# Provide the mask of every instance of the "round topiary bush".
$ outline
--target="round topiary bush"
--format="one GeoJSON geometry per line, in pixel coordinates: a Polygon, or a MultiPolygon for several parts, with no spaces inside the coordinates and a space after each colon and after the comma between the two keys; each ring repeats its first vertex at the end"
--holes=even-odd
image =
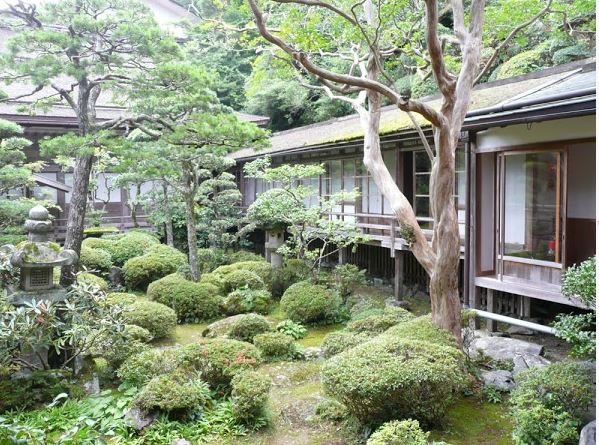
{"type": "Polygon", "coordinates": [[[228,315],[235,315],[245,313],[254,312],[262,314],[267,314],[269,310],[271,302],[271,294],[265,290],[240,289],[229,293],[222,302],[221,307],[224,313],[228,315]]]}
{"type": "Polygon", "coordinates": [[[202,378],[213,388],[223,385],[228,388],[233,377],[241,371],[254,369],[261,363],[261,357],[260,353],[254,345],[239,340],[216,338],[218,339],[207,339],[200,342],[184,346],[181,350],[181,358],[183,366],[201,372],[202,378]]]}
{"type": "Polygon", "coordinates": [[[235,270],[223,277],[223,284],[225,292],[229,292],[240,289],[248,289],[255,290],[264,289],[265,287],[264,281],[254,272],[247,270],[239,269],[241,270],[235,270]]]}
{"type": "Polygon", "coordinates": [[[109,288],[107,281],[100,277],[88,272],[84,272],[77,275],[77,282],[81,284],[97,286],[102,292],[107,292],[109,288]]]}
{"type": "Polygon", "coordinates": [[[463,386],[465,379],[462,360],[462,353],[456,348],[420,341],[400,339],[385,335],[381,336],[341,353],[326,361],[322,369],[322,379],[326,391],[344,404],[353,415],[366,424],[377,425],[394,418],[414,418],[428,425],[436,423],[443,417],[452,401],[455,393],[463,386]]]}
{"type": "Polygon", "coordinates": [[[164,277],[177,271],[179,267],[185,265],[187,261],[186,255],[174,248],[164,245],[151,246],[147,254],[127,260],[122,269],[124,281],[127,287],[131,289],[136,289],[145,290],[150,283],[164,277]]]}
{"type": "Polygon", "coordinates": [[[383,332],[397,324],[413,319],[413,315],[404,309],[400,308],[391,307],[384,309],[383,314],[379,315],[370,315],[350,322],[347,326],[347,330],[352,332],[370,334],[378,334],[383,332]]]}
{"type": "Polygon", "coordinates": [[[231,252],[226,254],[227,262],[231,264],[242,262],[263,262],[266,260],[261,255],[245,250],[240,250],[235,252],[231,252]]]}
{"type": "Polygon", "coordinates": [[[108,331],[103,331],[97,336],[95,336],[89,352],[92,357],[104,359],[107,369],[106,374],[110,375],[114,371],[126,360],[133,355],[142,352],[149,347],[145,344],[154,338],[149,331],[141,327],[133,325],[126,325],[124,331],[119,333],[108,331]]]}
{"type": "Polygon", "coordinates": [[[331,322],[338,313],[341,305],[341,301],[339,297],[322,285],[316,285],[306,281],[295,283],[286,290],[281,299],[281,308],[288,316],[291,320],[302,323],[321,323],[331,322]]]}
{"type": "Polygon", "coordinates": [[[93,249],[88,247],[82,246],[79,258],[79,265],[91,271],[96,271],[101,274],[105,275],[110,272],[112,265],[112,261],[110,253],[103,249],[97,248],[93,249]]]}
{"type": "Polygon", "coordinates": [[[138,298],[135,294],[127,293],[108,293],[102,303],[107,306],[117,305],[124,306],[130,305],[138,300],[138,298]]]}
{"type": "Polygon", "coordinates": [[[260,352],[263,358],[268,360],[285,359],[292,359],[296,350],[296,346],[294,340],[291,336],[277,332],[266,332],[255,336],[253,340],[254,344],[260,352]]]}
{"type": "Polygon", "coordinates": [[[235,415],[238,419],[245,423],[250,422],[264,415],[264,410],[267,403],[270,389],[272,382],[269,376],[255,371],[244,371],[237,374],[232,380],[231,385],[232,387],[231,398],[235,415]]]}
{"type": "Polygon", "coordinates": [[[256,335],[264,333],[272,330],[272,326],[266,318],[257,314],[247,314],[237,318],[230,328],[228,334],[229,337],[234,339],[251,343],[256,335]]]}
{"type": "Polygon", "coordinates": [[[455,338],[447,331],[433,324],[432,319],[430,315],[425,315],[396,325],[388,329],[384,334],[395,338],[420,340],[450,347],[456,348],[457,344],[455,338]]]}
{"type": "Polygon", "coordinates": [[[367,441],[367,445],[428,445],[428,436],[430,435],[422,430],[418,421],[409,419],[400,421],[395,420],[385,423],[374,432],[367,441]]]}
{"type": "Polygon", "coordinates": [[[224,287],[223,276],[213,273],[207,273],[201,275],[199,282],[202,284],[211,284],[218,288],[220,293],[224,295],[225,294],[224,287]]]}
{"type": "Polygon", "coordinates": [[[124,265],[126,261],[132,258],[143,255],[148,252],[151,246],[159,245],[160,243],[157,238],[146,232],[129,231],[128,233],[120,235],[115,235],[114,237],[100,238],[100,240],[105,239],[109,241],[103,248],[110,252],[114,264],[120,267],[124,265]]]}
{"type": "Polygon", "coordinates": [[[117,372],[118,377],[123,381],[136,386],[141,386],[145,384],[153,378],[165,374],[173,373],[180,365],[180,354],[179,350],[172,348],[168,349],[152,349],[144,350],[127,358],[119,368],[117,372]]]}
{"type": "Polygon", "coordinates": [[[125,306],[123,313],[123,317],[127,323],[139,326],[146,329],[157,339],[167,337],[174,331],[177,321],[177,316],[174,310],[163,304],[151,301],[137,301],[125,306]]]}
{"type": "Polygon", "coordinates": [[[220,313],[220,306],[222,299],[217,288],[210,284],[195,283],[187,280],[177,274],[172,274],[153,282],[148,286],[147,295],[150,299],[166,305],[174,309],[180,322],[196,322],[213,318],[220,313]]]}
{"type": "Polygon", "coordinates": [[[156,410],[166,412],[172,415],[180,415],[192,410],[196,410],[205,406],[210,400],[210,390],[207,384],[198,378],[191,377],[186,373],[180,370],[173,373],[159,376],[151,379],[134,400],[133,404],[145,412],[152,412],[156,410]]]}
{"type": "Polygon", "coordinates": [[[110,254],[110,248],[114,243],[114,241],[109,239],[103,238],[87,238],[82,241],[82,248],[97,249],[102,249],[108,251],[110,254]]]}
{"type": "Polygon", "coordinates": [[[260,277],[265,284],[268,290],[272,290],[273,268],[270,264],[265,261],[243,261],[237,263],[221,266],[214,270],[213,273],[219,275],[224,278],[227,275],[236,270],[245,270],[253,272],[260,277]]]}
{"type": "Polygon", "coordinates": [[[358,333],[343,331],[336,331],[328,334],[324,337],[322,345],[323,357],[329,358],[346,350],[350,349],[371,339],[370,335],[363,333],[358,333]]]}

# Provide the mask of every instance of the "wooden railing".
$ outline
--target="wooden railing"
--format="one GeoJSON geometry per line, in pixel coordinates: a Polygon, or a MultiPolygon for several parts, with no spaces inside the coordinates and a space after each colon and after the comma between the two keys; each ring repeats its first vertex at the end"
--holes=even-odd
{"type": "MultiPolygon", "coordinates": [[[[115,216],[111,217],[102,217],[101,227],[116,227],[120,232],[124,232],[135,227],[135,226],[130,216],[115,216]]],[[[53,237],[57,242],[61,242],[65,240],[67,219],[65,218],[58,218],[53,221],[53,237]]],[[[153,227],[146,219],[145,215],[137,215],[137,221],[139,228],[149,229],[153,227]]]]}

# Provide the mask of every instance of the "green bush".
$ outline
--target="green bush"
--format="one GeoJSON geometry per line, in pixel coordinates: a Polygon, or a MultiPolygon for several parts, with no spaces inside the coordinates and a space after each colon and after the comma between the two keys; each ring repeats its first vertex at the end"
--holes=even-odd
{"type": "Polygon", "coordinates": [[[357,265],[349,264],[342,264],[335,267],[333,272],[334,286],[341,295],[344,296],[349,295],[353,289],[357,286],[366,284],[366,270],[361,270],[357,265]]]}
{"type": "Polygon", "coordinates": [[[255,314],[248,314],[240,317],[232,324],[228,334],[229,337],[234,339],[251,343],[256,335],[264,333],[272,330],[271,325],[265,317],[255,314]]]}
{"type": "Polygon", "coordinates": [[[558,314],[553,325],[556,337],[564,340],[571,345],[570,354],[575,357],[590,358],[594,358],[596,354],[596,317],[595,313],[588,313],[586,314],[558,314]]]}
{"type": "Polygon", "coordinates": [[[232,380],[231,385],[232,389],[231,396],[234,412],[237,418],[244,422],[250,422],[264,415],[264,410],[267,403],[272,380],[265,374],[254,371],[244,371],[237,374],[232,380]]]}
{"type": "Polygon", "coordinates": [[[197,411],[205,406],[210,400],[210,390],[207,384],[198,378],[191,377],[186,373],[182,371],[178,371],[173,373],[155,377],[149,381],[135,399],[133,403],[145,412],[151,412],[158,410],[173,414],[182,414],[191,411],[197,411]]]}
{"type": "Polygon", "coordinates": [[[572,297],[578,297],[584,303],[590,307],[594,308],[596,304],[596,257],[592,257],[579,264],[568,268],[562,279],[562,292],[565,296],[572,297]]]}
{"type": "Polygon", "coordinates": [[[159,240],[154,236],[147,232],[131,231],[127,233],[98,239],[108,241],[102,248],[110,252],[114,264],[120,267],[124,265],[129,259],[143,255],[153,246],[160,244],[159,240]]]}
{"type": "Polygon", "coordinates": [[[553,444],[557,445],[575,443],[577,438],[577,428],[581,423],[586,411],[592,402],[593,396],[593,385],[591,372],[580,365],[573,363],[556,363],[545,367],[535,367],[519,373],[516,377],[517,388],[510,395],[510,414],[514,425],[513,438],[518,445],[534,443],[545,445],[553,444]]]}
{"type": "Polygon", "coordinates": [[[322,369],[322,380],[326,391],[344,404],[353,415],[366,424],[377,425],[394,418],[412,418],[428,424],[438,422],[445,414],[453,399],[454,394],[462,387],[465,380],[461,353],[457,348],[434,344],[427,342],[395,338],[387,335],[382,335],[372,340],[341,353],[326,361],[322,369]]]}
{"type": "Polygon", "coordinates": [[[219,266],[224,265],[228,263],[227,256],[222,249],[206,248],[198,248],[197,253],[198,266],[199,270],[202,274],[211,272],[219,266]]]}
{"type": "Polygon", "coordinates": [[[260,353],[254,345],[237,340],[216,338],[218,339],[207,339],[200,342],[184,346],[181,351],[181,360],[186,367],[196,370],[201,373],[203,379],[213,388],[224,386],[228,388],[233,377],[241,371],[250,370],[255,368],[261,363],[261,357],[260,353]]]}
{"type": "Polygon", "coordinates": [[[414,318],[414,316],[406,310],[401,308],[390,307],[384,309],[382,315],[372,315],[356,320],[350,322],[347,326],[347,330],[358,333],[378,334],[385,331],[396,324],[408,321],[414,318]]]}
{"type": "Polygon", "coordinates": [[[339,421],[343,420],[348,417],[349,414],[347,408],[342,404],[336,400],[332,399],[325,399],[318,403],[315,409],[315,415],[320,419],[331,421],[339,421]]]}
{"type": "Polygon", "coordinates": [[[261,255],[245,250],[239,250],[241,251],[231,252],[226,254],[226,257],[229,264],[233,264],[241,262],[263,262],[266,260],[261,255]]]}
{"type": "Polygon", "coordinates": [[[291,320],[302,323],[312,323],[333,322],[339,311],[342,302],[339,297],[322,285],[316,285],[309,282],[300,282],[294,284],[287,289],[281,299],[281,308],[288,316],[291,320]]]}
{"type": "Polygon", "coordinates": [[[213,273],[206,273],[201,276],[199,282],[202,284],[211,284],[218,288],[221,294],[225,295],[223,276],[213,273]]]}
{"type": "Polygon", "coordinates": [[[428,445],[428,436],[430,435],[422,430],[418,421],[409,419],[407,420],[395,420],[385,423],[374,432],[367,441],[367,445],[428,445]]]}
{"type": "Polygon", "coordinates": [[[82,246],[79,258],[79,265],[91,271],[91,270],[96,271],[104,275],[108,274],[112,267],[112,261],[110,253],[103,249],[97,248],[93,249],[88,247],[82,246]]]}
{"type": "Polygon", "coordinates": [[[123,332],[111,332],[105,331],[99,334],[96,338],[90,350],[91,357],[104,359],[106,363],[106,368],[111,368],[106,370],[106,375],[110,374],[120,366],[126,360],[130,357],[147,349],[146,343],[153,339],[152,334],[147,330],[141,327],[134,325],[126,325],[123,332]]]}
{"type": "Polygon", "coordinates": [[[293,338],[285,334],[277,332],[266,332],[255,336],[253,340],[254,344],[260,352],[263,358],[268,360],[283,359],[292,359],[296,350],[296,346],[293,338]]]}
{"type": "Polygon", "coordinates": [[[438,327],[432,323],[432,319],[430,315],[421,316],[399,324],[388,329],[385,333],[385,335],[401,339],[411,339],[430,342],[431,343],[455,348],[457,345],[455,338],[448,331],[438,327]]]}
{"type": "Polygon", "coordinates": [[[126,359],[117,372],[118,377],[123,381],[138,386],[142,386],[155,377],[173,372],[180,366],[180,352],[176,349],[171,348],[167,349],[149,349],[133,355],[126,359]]]}
{"type": "Polygon", "coordinates": [[[103,303],[105,305],[111,306],[112,305],[117,305],[126,306],[131,304],[137,301],[138,297],[134,294],[128,293],[108,293],[103,303]]]}
{"type": "Polygon", "coordinates": [[[287,319],[280,322],[276,325],[275,330],[282,333],[290,336],[296,340],[306,337],[309,331],[301,324],[295,322],[291,320],[287,319]]]}
{"type": "Polygon", "coordinates": [[[108,291],[109,287],[107,281],[100,277],[88,272],[84,272],[77,275],[77,281],[84,284],[91,285],[96,285],[100,290],[104,292],[108,291]]]}
{"type": "Polygon", "coordinates": [[[177,271],[180,266],[186,264],[187,260],[186,255],[171,247],[164,245],[156,245],[151,247],[146,254],[127,260],[123,267],[123,276],[126,286],[131,289],[136,289],[145,290],[150,283],[164,277],[177,271]]]}
{"type": "Polygon", "coordinates": [[[342,352],[352,348],[371,339],[370,335],[363,333],[357,333],[345,331],[337,331],[329,333],[325,336],[322,345],[323,354],[325,358],[329,358],[342,352]]]}
{"type": "Polygon", "coordinates": [[[244,261],[228,265],[220,266],[212,272],[223,277],[224,277],[234,271],[239,270],[245,270],[253,272],[260,277],[265,284],[268,290],[272,290],[273,270],[272,266],[265,261],[244,261]]]}
{"type": "Polygon", "coordinates": [[[174,310],[163,304],[151,301],[137,301],[126,306],[123,312],[123,317],[126,322],[146,329],[157,339],[167,337],[174,331],[177,321],[177,316],[174,310]]]}
{"type": "Polygon", "coordinates": [[[231,272],[223,277],[223,284],[225,292],[229,292],[240,289],[249,288],[247,289],[257,290],[264,289],[265,287],[264,281],[255,273],[248,270],[235,270],[231,272]]]}
{"type": "Polygon", "coordinates": [[[114,243],[115,241],[109,239],[103,238],[87,238],[82,241],[82,248],[97,249],[102,249],[108,251],[110,254],[110,248],[114,243]]]}
{"type": "Polygon", "coordinates": [[[292,284],[309,279],[311,275],[309,267],[304,260],[297,259],[288,259],[282,267],[273,269],[273,281],[272,290],[273,296],[280,298],[283,294],[292,284]]]}
{"type": "Polygon", "coordinates": [[[104,226],[100,227],[91,227],[85,228],[83,232],[86,237],[99,237],[105,234],[114,234],[119,232],[119,229],[117,227],[107,226],[104,226]]]}
{"type": "Polygon", "coordinates": [[[271,295],[268,291],[264,290],[238,289],[228,294],[222,302],[221,307],[224,313],[228,315],[235,315],[245,313],[254,312],[262,314],[267,314],[269,310],[271,302],[271,295]]]}
{"type": "Polygon", "coordinates": [[[180,322],[196,322],[213,318],[219,314],[222,298],[219,294],[219,290],[214,285],[203,283],[196,283],[186,280],[178,274],[172,274],[153,282],[148,287],[147,294],[150,299],[166,305],[174,309],[180,322]]]}
{"type": "Polygon", "coordinates": [[[143,327],[137,325],[131,324],[126,324],[125,327],[125,335],[130,339],[139,341],[143,343],[147,343],[153,340],[154,338],[153,334],[147,329],[143,327]]]}

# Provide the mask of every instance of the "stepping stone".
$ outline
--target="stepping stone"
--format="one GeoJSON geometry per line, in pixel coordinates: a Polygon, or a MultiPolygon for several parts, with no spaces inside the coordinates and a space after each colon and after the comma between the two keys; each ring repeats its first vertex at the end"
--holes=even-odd
{"type": "Polygon", "coordinates": [[[546,366],[552,363],[547,359],[539,355],[525,354],[518,354],[513,357],[514,368],[513,369],[513,375],[515,376],[521,372],[529,368],[546,366]]]}
{"type": "Polygon", "coordinates": [[[472,342],[469,348],[469,354],[472,358],[476,357],[479,351],[485,356],[487,356],[494,360],[501,361],[512,361],[516,355],[525,355],[540,356],[543,352],[543,346],[535,343],[527,342],[522,340],[505,337],[495,337],[488,336],[475,338],[472,342]]]}
{"type": "Polygon", "coordinates": [[[483,372],[481,376],[485,386],[490,386],[494,387],[503,392],[508,392],[512,390],[516,386],[511,372],[506,370],[497,370],[495,371],[491,371],[483,372]]]}

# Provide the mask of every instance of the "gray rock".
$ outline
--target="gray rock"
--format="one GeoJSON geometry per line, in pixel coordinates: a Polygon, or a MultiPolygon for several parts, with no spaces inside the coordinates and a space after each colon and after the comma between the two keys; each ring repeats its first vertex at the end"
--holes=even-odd
{"type": "Polygon", "coordinates": [[[100,393],[100,382],[98,376],[95,374],[93,374],[92,379],[84,383],[84,388],[87,394],[96,394],[100,393]]]}
{"type": "Polygon", "coordinates": [[[492,371],[483,372],[481,376],[485,386],[492,386],[503,392],[508,392],[512,390],[516,385],[511,372],[504,370],[498,370],[492,371]]]}
{"type": "Polygon", "coordinates": [[[507,333],[511,335],[517,335],[530,336],[535,335],[535,331],[532,330],[524,327],[518,326],[511,326],[507,329],[507,333]]]}
{"type": "Polygon", "coordinates": [[[171,442],[171,445],[192,445],[192,442],[189,441],[185,439],[176,439],[171,442]]]}
{"type": "Polygon", "coordinates": [[[543,346],[535,343],[527,342],[522,340],[504,337],[495,337],[491,336],[481,337],[477,336],[470,344],[468,353],[470,357],[474,358],[480,353],[494,360],[501,361],[511,361],[517,355],[533,355],[540,356],[543,352],[543,346]]]}
{"type": "Polygon", "coordinates": [[[145,413],[137,407],[133,407],[126,412],[124,418],[126,423],[128,424],[136,430],[141,431],[153,423],[156,419],[158,415],[157,413],[145,413]]]}
{"type": "Polygon", "coordinates": [[[202,336],[209,338],[223,337],[227,337],[233,326],[236,322],[245,317],[249,314],[239,314],[237,315],[231,316],[217,321],[207,326],[205,330],[202,332],[202,336]]]}
{"type": "Polygon", "coordinates": [[[306,347],[304,350],[304,356],[306,360],[317,360],[323,357],[323,355],[322,348],[318,347],[306,347]]]}
{"type": "Polygon", "coordinates": [[[382,287],[384,284],[384,280],[380,278],[374,278],[373,281],[374,285],[378,287],[382,287]]]}
{"type": "Polygon", "coordinates": [[[111,287],[116,288],[120,288],[124,286],[124,281],[121,268],[114,266],[113,266],[110,271],[108,277],[111,287]]]}
{"type": "Polygon", "coordinates": [[[596,445],[596,421],[594,420],[587,424],[582,430],[580,436],[579,445],[596,445]]]}
{"type": "Polygon", "coordinates": [[[525,354],[518,354],[513,357],[514,368],[513,369],[513,375],[516,376],[521,372],[529,368],[546,366],[552,363],[547,359],[539,355],[525,354]]]}
{"type": "Polygon", "coordinates": [[[392,297],[385,299],[385,307],[396,307],[403,308],[407,310],[411,307],[410,306],[409,302],[405,301],[398,300],[392,297]]]}

